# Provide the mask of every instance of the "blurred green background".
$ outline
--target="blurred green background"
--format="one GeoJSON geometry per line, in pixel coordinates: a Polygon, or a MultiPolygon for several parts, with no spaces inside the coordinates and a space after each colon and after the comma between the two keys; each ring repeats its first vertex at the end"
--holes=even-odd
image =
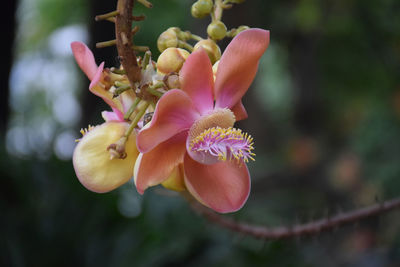
{"type": "MultiPolygon", "coordinates": [[[[0,158],[0,208],[1,266],[368,266],[400,266],[400,212],[396,211],[311,237],[274,241],[257,240],[219,228],[194,213],[184,199],[159,187],[153,188],[140,197],[131,182],[119,189],[107,194],[95,194],[85,189],[77,180],[71,162],[71,155],[81,127],[101,122],[100,111],[107,109],[102,100],[88,93],[88,82],[72,58],[68,43],[77,40],[91,44],[113,38],[113,25],[108,22],[94,23],[93,16],[113,10],[116,0],[10,0],[3,8],[3,43],[8,47],[3,53],[0,105],[1,126],[0,158]]],[[[252,177],[252,194],[242,210],[230,216],[236,219],[270,226],[291,225],[365,206],[400,195],[400,0],[252,0],[224,12],[223,19],[229,28],[244,25],[271,30],[271,44],[261,61],[258,74],[244,101],[250,117],[237,125],[254,136],[256,147],[257,160],[249,165],[252,177]]],[[[194,1],[176,0],[154,0],[152,11],[139,7],[133,13],[148,16],[135,40],[138,45],[150,45],[155,56],[157,36],[168,27],[177,26],[204,37],[209,19],[191,19],[190,6],[194,1]]],[[[118,64],[115,48],[93,49],[98,63],[105,60],[108,67],[118,64]]]]}

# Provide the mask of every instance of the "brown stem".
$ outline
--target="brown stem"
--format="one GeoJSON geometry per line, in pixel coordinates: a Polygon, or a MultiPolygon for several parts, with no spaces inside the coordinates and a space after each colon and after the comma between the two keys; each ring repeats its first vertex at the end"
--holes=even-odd
{"type": "Polygon", "coordinates": [[[136,56],[132,48],[133,44],[132,39],[132,20],[133,0],[118,0],[117,7],[118,15],[116,16],[115,27],[118,54],[122,65],[131,84],[133,89],[135,82],[140,81],[141,75],[141,71],[138,65],[136,56]]]}
{"type": "Polygon", "coordinates": [[[280,226],[271,228],[263,226],[257,226],[241,222],[237,222],[229,218],[220,215],[216,213],[196,202],[192,202],[192,207],[210,221],[230,230],[257,238],[262,239],[279,239],[318,234],[322,231],[326,231],[344,224],[352,223],[363,219],[381,214],[395,209],[400,208],[400,198],[396,198],[379,204],[376,204],[344,213],[303,224],[295,225],[291,227],[286,227],[280,226]]]}

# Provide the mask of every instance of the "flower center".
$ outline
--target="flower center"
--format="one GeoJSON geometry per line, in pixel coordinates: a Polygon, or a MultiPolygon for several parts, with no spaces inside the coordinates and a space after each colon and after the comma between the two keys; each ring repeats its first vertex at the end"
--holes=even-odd
{"type": "Polygon", "coordinates": [[[194,152],[206,152],[213,156],[218,158],[218,160],[223,161],[236,159],[237,160],[243,159],[247,163],[249,159],[254,160],[255,154],[251,151],[254,149],[253,144],[253,138],[249,135],[247,133],[243,133],[240,129],[230,127],[228,128],[214,127],[204,131],[194,139],[192,141],[189,146],[189,149],[194,152]]]}
{"type": "Polygon", "coordinates": [[[253,140],[251,136],[238,129],[232,127],[235,121],[235,116],[231,110],[225,108],[221,109],[215,109],[209,114],[203,116],[194,123],[190,129],[187,141],[187,150],[190,156],[195,160],[203,164],[213,164],[222,161],[237,159],[239,162],[242,158],[246,163],[250,159],[254,160],[253,145],[253,140]]]}
{"type": "Polygon", "coordinates": [[[215,127],[228,128],[233,126],[235,122],[235,117],[232,111],[226,108],[219,108],[213,110],[210,114],[204,115],[193,124],[189,131],[189,139],[192,140],[201,134],[204,130],[215,127]]]}

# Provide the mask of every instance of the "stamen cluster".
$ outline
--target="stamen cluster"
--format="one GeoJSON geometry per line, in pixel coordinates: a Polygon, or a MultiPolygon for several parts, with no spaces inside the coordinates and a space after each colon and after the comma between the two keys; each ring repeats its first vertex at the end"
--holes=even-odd
{"type": "Polygon", "coordinates": [[[207,129],[190,142],[189,149],[194,152],[201,152],[199,151],[207,152],[214,156],[218,157],[218,160],[225,161],[228,159],[230,160],[234,159],[238,160],[243,159],[247,163],[250,159],[254,161],[255,154],[251,151],[254,149],[253,144],[254,144],[253,139],[248,133],[244,133],[239,129],[231,127],[228,128],[214,127],[211,128],[207,129]]]}
{"type": "MultiPolygon", "coordinates": [[[[87,128],[81,128],[80,132],[82,135],[83,138],[85,135],[86,134],[90,131],[96,127],[89,124],[87,128]]],[[[76,139],[75,142],[79,142],[82,138],[78,138],[80,139],[76,139]]]]}

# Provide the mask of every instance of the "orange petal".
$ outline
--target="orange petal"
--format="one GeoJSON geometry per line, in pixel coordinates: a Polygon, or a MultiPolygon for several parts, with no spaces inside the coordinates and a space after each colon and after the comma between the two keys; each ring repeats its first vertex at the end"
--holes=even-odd
{"type": "Polygon", "coordinates": [[[110,159],[110,153],[106,150],[109,145],[119,140],[124,134],[130,124],[118,122],[106,122],[101,125],[96,127],[88,132],[84,136],[79,142],[74,151],[73,158],[73,163],[76,174],[81,183],[89,190],[100,193],[107,192],[112,190],[127,182],[132,176],[133,169],[138,153],[135,143],[135,134],[131,135],[126,143],[125,148],[127,155],[126,159],[110,159]]]}
{"type": "Polygon", "coordinates": [[[198,201],[216,211],[222,213],[233,212],[239,210],[244,204],[249,196],[250,188],[250,176],[247,167],[243,162],[239,163],[235,161],[225,161],[210,165],[206,165],[199,163],[191,158],[188,154],[185,154],[184,163],[185,179],[185,183],[188,190],[198,201]]]}
{"type": "Polygon", "coordinates": [[[161,143],[147,153],[141,153],[139,158],[136,163],[134,177],[137,190],[141,195],[150,186],[154,186],[159,184],[166,180],[171,174],[174,169],[178,164],[183,162],[183,157],[187,147],[185,145],[187,133],[180,133],[166,141],[161,143]]]}
{"type": "Polygon", "coordinates": [[[215,91],[216,107],[226,108],[230,108],[240,100],[251,84],[256,74],[259,60],[269,45],[269,32],[261,29],[249,29],[238,34],[230,43],[221,57],[216,75],[215,86],[215,91]]]}
{"type": "Polygon", "coordinates": [[[180,73],[180,78],[181,86],[182,90],[186,92],[191,98],[198,111],[202,114],[204,114],[213,109],[213,86],[214,84],[212,66],[210,60],[207,54],[203,48],[201,48],[190,55],[186,60],[184,64],[180,73]]]}
{"type": "Polygon", "coordinates": [[[189,129],[195,120],[200,116],[193,104],[189,96],[184,92],[178,89],[173,89],[164,94],[162,98],[158,102],[150,126],[141,130],[137,137],[137,145],[140,152],[145,153],[152,149],[162,142],[181,132],[189,129]]]}
{"type": "Polygon", "coordinates": [[[93,79],[96,73],[97,69],[97,65],[94,58],[93,54],[89,48],[84,44],[80,42],[72,42],[71,44],[71,48],[76,61],[81,69],[86,74],[90,81],[91,80],[93,79]]]}

